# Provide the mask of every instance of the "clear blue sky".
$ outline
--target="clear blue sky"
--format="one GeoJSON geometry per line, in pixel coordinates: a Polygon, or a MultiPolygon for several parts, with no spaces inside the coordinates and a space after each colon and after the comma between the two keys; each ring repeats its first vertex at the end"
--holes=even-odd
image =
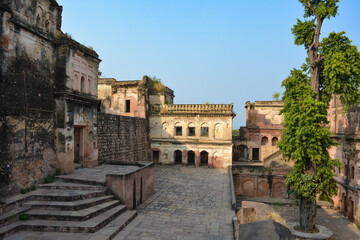
{"type": "MultiPolygon", "coordinates": [[[[105,77],[113,77],[119,80],[132,80],[141,79],[143,75],[155,76],[162,79],[163,83],[175,91],[175,103],[179,104],[224,103],[234,103],[234,110],[237,115],[233,123],[235,128],[245,125],[245,101],[272,100],[272,93],[282,92],[281,83],[288,75],[292,68],[298,68],[304,61],[306,53],[303,47],[294,45],[291,30],[297,18],[303,19],[303,8],[297,0],[260,0],[256,1],[244,0],[106,0],[57,0],[63,9],[62,31],[70,34],[76,40],[88,46],[92,46],[102,59],[100,69],[105,77]]],[[[322,36],[327,36],[329,32],[345,31],[355,45],[360,46],[360,0],[342,0],[339,5],[338,16],[324,22],[322,36]]]]}

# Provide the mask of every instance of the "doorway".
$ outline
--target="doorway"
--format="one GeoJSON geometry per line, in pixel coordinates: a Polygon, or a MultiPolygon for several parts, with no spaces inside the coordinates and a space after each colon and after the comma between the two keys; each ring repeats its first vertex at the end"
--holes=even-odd
{"type": "Polygon", "coordinates": [[[182,162],[182,152],[180,150],[176,150],[175,153],[175,157],[174,155],[175,159],[175,164],[181,164],[182,162]]]}
{"type": "Polygon", "coordinates": [[[156,164],[160,163],[159,162],[159,154],[160,156],[159,151],[153,150],[153,162],[156,164]]]}
{"type": "Polygon", "coordinates": [[[74,162],[76,163],[80,163],[84,155],[83,137],[83,127],[80,127],[74,126],[74,162]]]}
{"type": "Polygon", "coordinates": [[[188,153],[188,165],[195,165],[195,155],[194,151],[191,151],[191,149],[188,153]]]}
{"type": "Polygon", "coordinates": [[[202,151],[200,155],[200,165],[208,165],[208,152],[204,151],[202,151]]]}

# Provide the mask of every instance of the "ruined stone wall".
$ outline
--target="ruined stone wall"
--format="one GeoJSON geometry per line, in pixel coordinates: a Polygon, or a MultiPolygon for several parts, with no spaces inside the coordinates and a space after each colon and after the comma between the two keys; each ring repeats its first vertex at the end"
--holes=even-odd
{"type": "Polygon", "coordinates": [[[19,0],[15,1],[2,1],[0,5],[0,36],[1,40],[0,53],[1,70],[0,81],[2,91],[1,95],[0,150],[0,196],[6,196],[18,192],[20,188],[28,187],[55,170],[56,166],[54,135],[54,110],[53,91],[55,63],[54,39],[60,30],[62,9],[55,1],[47,0],[31,1],[19,0]]]}
{"type": "Polygon", "coordinates": [[[125,81],[117,81],[113,78],[109,79],[100,79],[98,83],[98,92],[97,90],[98,98],[102,104],[102,112],[119,115],[134,117],[147,118],[148,105],[149,101],[148,92],[148,87],[149,81],[151,81],[148,77],[144,76],[143,80],[125,81]],[[127,101],[129,101],[131,105],[127,106],[127,101]]]}
{"type": "Polygon", "coordinates": [[[331,101],[330,104],[328,112],[328,118],[330,122],[329,125],[330,131],[335,134],[360,134],[360,105],[355,106],[349,109],[349,111],[345,113],[340,100],[339,96],[334,96],[331,101]]]}
{"type": "Polygon", "coordinates": [[[233,172],[235,192],[236,196],[256,197],[273,198],[288,198],[287,188],[285,183],[285,179],[288,173],[288,169],[277,169],[274,171],[268,171],[261,167],[257,166],[249,166],[243,167],[237,166],[233,168],[233,172]]]}
{"type": "Polygon", "coordinates": [[[150,157],[149,153],[150,145],[149,135],[147,125],[148,124],[146,119],[115,115],[102,113],[98,113],[98,138],[99,160],[108,159],[130,161],[149,161],[150,157]]]}

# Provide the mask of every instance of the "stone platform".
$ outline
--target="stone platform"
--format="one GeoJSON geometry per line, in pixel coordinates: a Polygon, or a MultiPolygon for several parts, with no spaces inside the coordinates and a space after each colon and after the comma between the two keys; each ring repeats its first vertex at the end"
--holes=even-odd
{"type": "Polygon", "coordinates": [[[49,184],[39,184],[37,190],[2,200],[0,219],[0,239],[100,239],[111,239],[130,222],[136,217],[138,211],[128,210],[134,208],[153,193],[153,163],[134,163],[130,165],[124,165],[120,162],[116,165],[104,165],[93,168],[77,169],[73,174],[56,177],[56,182],[49,184]],[[21,214],[25,214],[29,220],[25,221],[18,220],[21,214]]]}

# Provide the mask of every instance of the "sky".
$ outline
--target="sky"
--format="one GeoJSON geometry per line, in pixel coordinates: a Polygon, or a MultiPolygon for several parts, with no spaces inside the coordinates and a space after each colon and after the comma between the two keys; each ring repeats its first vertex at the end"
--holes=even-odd
{"type": "MultiPolygon", "coordinates": [[[[140,80],[144,75],[155,76],[175,92],[174,104],[202,104],[207,103],[226,104],[233,103],[236,116],[233,122],[233,130],[245,125],[245,102],[272,100],[273,93],[285,91],[280,85],[293,68],[299,68],[304,62],[306,55],[304,47],[295,45],[291,29],[297,18],[303,19],[303,7],[297,0],[152,0],[57,0],[63,6],[62,23],[62,31],[71,35],[73,39],[87,46],[93,47],[101,59],[100,68],[104,77],[111,77],[119,80],[140,80]]],[[[345,31],[347,36],[352,40],[354,45],[360,46],[360,0],[343,0],[339,3],[338,16],[324,21],[321,37],[325,37],[331,32],[345,31]]]]}

